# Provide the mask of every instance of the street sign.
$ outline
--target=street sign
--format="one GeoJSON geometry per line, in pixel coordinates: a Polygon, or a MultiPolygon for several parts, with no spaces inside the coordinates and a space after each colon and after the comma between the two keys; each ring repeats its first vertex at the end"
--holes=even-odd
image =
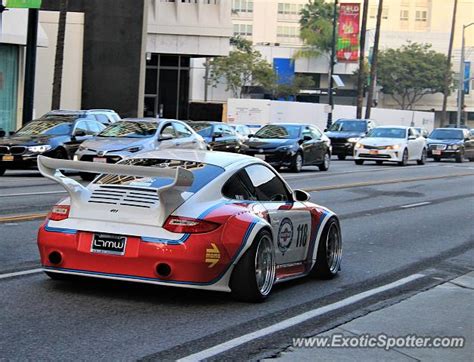
{"type": "Polygon", "coordinates": [[[42,0],[7,0],[5,6],[8,8],[22,8],[39,9],[41,6],[42,0]]]}

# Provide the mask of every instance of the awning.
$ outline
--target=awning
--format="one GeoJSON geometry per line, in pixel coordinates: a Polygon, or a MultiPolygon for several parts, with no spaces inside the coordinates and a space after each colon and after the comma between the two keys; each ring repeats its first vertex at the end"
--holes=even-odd
{"type": "MultiPolygon", "coordinates": [[[[0,29],[0,43],[23,45],[26,45],[27,31],[28,13],[28,9],[9,9],[8,11],[4,11],[3,14],[2,29],[0,29]]],[[[48,47],[48,39],[46,34],[40,24],[38,26],[38,46],[43,47],[48,47]]]]}

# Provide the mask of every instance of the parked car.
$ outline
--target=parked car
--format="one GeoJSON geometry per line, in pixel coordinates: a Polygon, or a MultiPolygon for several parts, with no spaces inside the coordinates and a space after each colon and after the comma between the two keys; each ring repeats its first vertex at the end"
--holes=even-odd
{"type": "Polygon", "coordinates": [[[179,152],[165,150],[146,152],[112,165],[56,160],[41,156],[39,164],[42,173],[65,188],[69,195],[53,208],[38,232],[38,245],[43,269],[51,279],[72,279],[76,276],[111,279],[141,283],[229,292],[238,300],[249,302],[261,302],[271,294],[274,284],[307,276],[329,280],[339,273],[342,256],[342,237],[339,219],[332,211],[310,202],[310,195],[302,190],[292,190],[284,180],[263,161],[245,155],[216,152],[183,150],[179,152]],[[89,167],[102,175],[86,187],[58,172],[63,169],[82,170],[89,167]]]}
{"type": "Polygon", "coordinates": [[[90,110],[81,110],[77,111],[71,110],[54,110],[47,113],[40,118],[44,119],[62,117],[66,117],[70,118],[73,117],[94,120],[98,121],[106,125],[116,122],[121,119],[119,115],[113,110],[101,109],[92,109],[90,110]]]}
{"type": "Polygon", "coordinates": [[[454,158],[458,163],[462,162],[466,156],[470,161],[474,161],[474,136],[471,135],[470,131],[466,129],[444,128],[438,128],[431,133],[427,141],[428,151],[428,157],[432,158],[436,161],[439,161],[444,158],[454,158]]]}
{"type": "MultiPolygon", "coordinates": [[[[74,158],[75,160],[92,162],[111,163],[115,163],[123,159],[142,151],[161,150],[170,148],[183,149],[196,149],[205,150],[207,146],[203,138],[185,123],[177,120],[149,118],[142,119],[124,119],[109,126],[101,132],[98,136],[91,140],[86,142],[80,146],[74,158]]],[[[96,176],[93,174],[81,173],[81,177],[86,180],[90,180],[96,176]]]]}
{"type": "Polygon", "coordinates": [[[325,132],[326,136],[330,138],[332,147],[332,154],[337,156],[339,160],[343,160],[348,156],[353,156],[354,145],[372,129],[377,126],[373,120],[363,119],[339,119],[325,132]]]}
{"type": "Polygon", "coordinates": [[[443,127],[446,128],[451,128],[468,129],[469,131],[469,127],[466,125],[459,125],[459,126],[456,124],[449,124],[443,127]]]}
{"type": "Polygon", "coordinates": [[[226,124],[218,122],[211,122],[189,121],[188,124],[200,135],[201,135],[208,144],[210,150],[233,152],[241,152],[243,143],[241,139],[237,134],[233,128],[226,124]]]}
{"type": "Polygon", "coordinates": [[[428,138],[429,132],[426,128],[420,127],[415,127],[415,131],[416,129],[417,131],[422,137],[427,138],[428,138]]]}
{"type": "Polygon", "coordinates": [[[37,160],[38,155],[42,154],[51,157],[65,159],[71,159],[81,143],[93,137],[105,129],[105,125],[95,120],[73,117],[55,117],[51,116],[47,118],[31,121],[12,135],[0,139],[0,175],[4,174],[6,169],[27,169],[36,168],[37,160]]]}
{"type": "Polygon", "coordinates": [[[314,165],[318,166],[321,171],[326,171],[330,168],[331,148],[331,141],[315,126],[307,124],[270,124],[263,127],[250,137],[246,144],[247,148],[245,152],[250,155],[263,159],[277,169],[284,167],[288,167],[294,172],[300,172],[303,166],[314,165]]]}
{"type": "Polygon", "coordinates": [[[232,128],[233,128],[236,133],[240,138],[242,141],[243,142],[247,141],[249,137],[249,135],[253,133],[249,126],[238,124],[237,124],[228,125],[232,128]]]}
{"type": "Polygon", "coordinates": [[[416,160],[419,165],[425,164],[427,153],[426,141],[413,127],[395,126],[385,126],[372,129],[365,138],[361,139],[355,146],[354,151],[354,157],[356,165],[361,165],[366,161],[371,160],[376,161],[377,164],[381,164],[386,161],[392,162],[396,162],[401,166],[405,166],[411,160],[416,160]]]}

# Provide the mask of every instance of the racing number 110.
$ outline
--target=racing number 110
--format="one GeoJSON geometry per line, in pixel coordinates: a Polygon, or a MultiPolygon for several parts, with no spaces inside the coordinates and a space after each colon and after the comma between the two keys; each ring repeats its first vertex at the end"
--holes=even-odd
{"type": "Polygon", "coordinates": [[[300,224],[297,228],[297,238],[296,247],[305,247],[307,242],[308,230],[308,224],[300,224]]]}

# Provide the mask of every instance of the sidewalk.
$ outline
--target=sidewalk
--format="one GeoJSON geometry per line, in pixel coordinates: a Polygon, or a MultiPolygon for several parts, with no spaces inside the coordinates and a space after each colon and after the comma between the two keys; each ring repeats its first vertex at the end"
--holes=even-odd
{"type": "Polygon", "coordinates": [[[316,337],[330,337],[334,341],[335,335],[342,335],[346,337],[355,337],[363,335],[377,336],[383,333],[388,336],[400,337],[411,335],[426,337],[465,337],[465,344],[463,348],[419,348],[395,347],[387,351],[382,348],[348,348],[308,347],[304,348],[292,347],[278,358],[278,361],[356,361],[360,360],[369,361],[393,360],[400,361],[428,360],[433,361],[474,361],[474,271],[463,276],[416,295],[402,302],[359,318],[321,334],[316,337]]]}

